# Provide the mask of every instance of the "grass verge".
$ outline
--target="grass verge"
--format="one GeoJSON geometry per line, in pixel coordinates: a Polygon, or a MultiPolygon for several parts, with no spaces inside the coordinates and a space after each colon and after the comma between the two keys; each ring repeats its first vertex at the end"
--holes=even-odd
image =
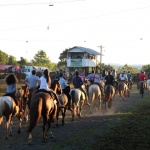
{"type": "Polygon", "coordinates": [[[98,136],[96,141],[92,146],[91,148],[94,150],[140,150],[149,150],[150,148],[150,96],[147,96],[141,99],[141,100],[133,106],[128,109],[128,113],[124,114],[122,114],[121,119],[114,125],[116,126],[111,127],[109,131],[104,134],[102,134],[99,136],[98,136]]]}

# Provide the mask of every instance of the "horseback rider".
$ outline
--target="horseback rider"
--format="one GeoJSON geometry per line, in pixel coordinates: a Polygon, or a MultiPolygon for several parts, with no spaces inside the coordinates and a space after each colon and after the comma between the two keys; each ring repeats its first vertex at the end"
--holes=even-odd
{"type": "Polygon", "coordinates": [[[48,69],[46,69],[43,71],[43,75],[40,77],[39,82],[40,86],[38,90],[33,93],[44,92],[49,93],[51,97],[55,100],[56,100],[56,101],[59,105],[59,101],[57,96],[55,92],[51,89],[50,90],[51,84],[50,71],[49,73],[48,69]]]}
{"type": "Polygon", "coordinates": [[[126,84],[128,80],[127,75],[125,71],[123,71],[119,76],[120,81],[125,83],[126,84]]]}
{"type": "Polygon", "coordinates": [[[36,74],[36,71],[34,70],[32,70],[32,75],[27,77],[26,78],[24,82],[24,83],[28,85],[29,90],[28,101],[28,107],[30,105],[31,97],[34,91],[38,89],[39,85],[39,78],[36,74]]]}
{"type": "Polygon", "coordinates": [[[105,80],[105,86],[109,84],[110,85],[114,86],[114,76],[110,74],[112,73],[109,71],[108,70],[108,75],[106,75],[105,80]]]}
{"type": "Polygon", "coordinates": [[[132,76],[130,72],[131,71],[128,71],[127,76],[128,80],[128,84],[129,84],[133,85],[132,76]]]}
{"type": "Polygon", "coordinates": [[[102,86],[100,83],[100,78],[98,74],[96,73],[95,72],[93,69],[92,74],[90,74],[86,77],[91,83],[92,84],[97,84],[99,87],[101,91],[103,96],[105,96],[103,87],[102,86]]]}
{"type": "Polygon", "coordinates": [[[139,81],[140,83],[140,81],[144,81],[144,85],[146,89],[147,88],[146,83],[147,77],[144,72],[145,71],[141,71],[141,72],[138,77],[139,81]]]}
{"type": "Polygon", "coordinates": [[[68,86],[66,81],[63,76],[63,74],[64,73],[60,72],[59,77],[59,82],[60,82],[63,93],[66,94],[66,95],[68,99],[68,110],[72,111],[71,104],[71,95],[69,94],[70,92],[70,86],[68,86]]]}
{"type": "Polygon", "coordinates": [[[87,97],[86,93],[82,87],[83,83],[82,79],[83,78],[79,77],[79,73],[77,70],[75,73],[76,76],[73,78],[73,82],[74,88],[79,88],[85,95],[85,102],[89,105],[90,105],[88,101],[88,97],[87,97]]]}
{"type": "Polygon", "coordinates": [[[6,94],[2,95],[5,96],[9,96],[13,98],[16,105],[15,108],[14,112],[15,111],[16,114],[17,112],[19,111],[17,110],[22,111],[21,106],[21,104],[20,106],[18,100],[19,100],[16,96],[15,94],[17,89],[17,83],[18,81],[16,76],[14,76],[16,75],[12,73],[8,75],[5,79],[5,81],[7,85],[6,94]]]}

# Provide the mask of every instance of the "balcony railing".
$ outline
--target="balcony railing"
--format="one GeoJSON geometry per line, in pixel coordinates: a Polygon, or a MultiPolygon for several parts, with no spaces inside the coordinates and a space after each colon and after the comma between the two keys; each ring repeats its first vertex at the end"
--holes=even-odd
{"type": "Polygon", "coordinates": [[[71,59],[67,59],[67,67],[96,67],[97,63],[96,65],[96,59],[83,59],[85,58],[81,59],[73,59],[69,58],[71,59]]]}

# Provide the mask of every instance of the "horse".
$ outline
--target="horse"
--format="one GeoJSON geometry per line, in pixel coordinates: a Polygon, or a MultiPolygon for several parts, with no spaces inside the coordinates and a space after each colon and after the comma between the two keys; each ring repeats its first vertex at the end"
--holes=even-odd
{"type": "Polygon", "coordinates": [[[63,127],[65,123],[65,120],[66,112],[68,105],[68,96],[67,98],[66,94],[62,93],[63,94],[58,95],[59,103],[60,101],[61,105],[65,106],[63,107],[58,107],[57,110],[56,119],[57,121],[56,126],[58,126],[59,116],[60,111],[62,115],[62,122],[61,123],[63,127]]]}
{"type": "Polygon", "coordinates": [[[24,111],[23,113],[24,117],[24,121],[27,122],[28,120],[29,109],[27,104],[28,104],[29,99],[28,98],[30,91],[29,93],[28,85],[26,84],[21,86],[22,90],[22,107],[24,111]]]}
{"type": "Polygon", "coordinates": [[[132,88],[133,83],[131,79],[129,81],[128,79],[127,85],[130,91],[132,88]]]}
{"type": "Polygon", "coordinates": [[[106,85],[104,89],[105,97],[105,110],[106,108],[106,103],[108,103],[108,108],[111,108],[112,104],[112,100],[114,99],[115,95],[115,88],[111,85],[107,84],[109,85],[106,85]]]}
{"type": "Polygon", "coordinates": [[[122,81],[118,83],[118,95],[120,96],[120,100],[124,100],[127,98],[124,98],[128,96],[129,97],[130,95],[130,91],[127,85],[128,84],[126,84],[122,81]]]}
{"type": "Polygon", "coordinates": [[[139,81],[139,91],[142,98],[144,95],[145,83],[144,81],[139,81]]]}
{"type": "MultiPolygon", "coordinates": [[[[16,117],[14,116],[18,117],[19,123],[19,127],[17,131],[18,134],[22,133],[21,132],[22,117],[22,113],[19,109],[19,107],[15,113],[15,110],[16,104],[14,100],[11,96],[3,96],[1,97],[0,98],[0,123],[1,125],[3,121],[3,117],[7,118],[6,119],[6,130],[5,139],[8,140],[8,136],[12,136],[12,129],[13,121],[13,117],[16,117]]],[[[19,105],[21,105],[21,101],[20,99],[22,95],[22,92],[20,87],[16,92],[15,94],[17,99],[19,99],[18,101],[19,105]]]]}
{"type": "Polygon", "coordinates": [[[146,81],[147,85],[147,89],[150,94],[150,79],[149,79],[146,81]]]}
{"type": "MultiPolygon", "coordinates": [[[[70,92],[72,103],[71,105],[72,109],[72,113],[71,111],[72,115],[72,120],[73,122],[76,115],[80,118],[82,117],[81,115],[83,104],[84,106],[85,100],[86,98],[84,92],[83,94],[83,90],[82,92],[81,90],[77,88],[74,88],[70,90],[70,92]]],[[[87,85],[85,82],[82,86],[82,89],[86,92],[88,91],[86,91],[87,89],[87,85]]]]}
{"type": "MultiPolygon", "coordinates": [[[[51,127],[52,122],[53,122],[56,117],[57,110],[57,106],[56,102],[55,97],[53,94],[53,92],[56,92],[61,93],[61,86],[59,80],[54,80],[51,84],[52,89],[54,89],[54,91],[48,91],[44,90],[40,92],[40,91],[35,92],[32,96],[31,98],[30,107],[30,120],[27,132],[28,132],[28,143],[29,145],[32,144],[32,131],[38,123],[39,122],[41,117],[43,118],[43,142],[44,144],[47,140],[47,138],[48,132],[51,127]]],[[[53,137],[52,133],[51,131],[51,136],[53,137]]]]}
{"type": "Polygon", "coordinates": [[[97,107],[98,107],[98,110],[101,109],[102,95],[99,85],[95,84],[91,84],[88,89],[88,96],[90,104],[90,113],[92,113],[92,110],[97,107]]]}

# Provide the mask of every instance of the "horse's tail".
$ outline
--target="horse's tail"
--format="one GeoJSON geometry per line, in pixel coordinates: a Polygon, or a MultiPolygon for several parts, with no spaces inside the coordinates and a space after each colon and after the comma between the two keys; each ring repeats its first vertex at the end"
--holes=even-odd
{"type": "Polygon", "coordinates": [[[30,112],[30,123],[27,131],[30,132],[31,132],[34,127],[36,126],[39,121],[41,117],[42,107],[43,104],[41,103],[43,103],[42,98],[38,98],[37,101],[36,105],[35,103],[32,103],[30,109],[31,107],[30,112]]]}
{"type": "Polygon", "coordinates": [[[0,102],[0,125],[1,125],[3,121],[3,117],[4,105],[4,100],[1,99],[0,102]]]}
{"type": "Polygon", "coordinates": [[[111,100],[112,93],[111,95],[111,87],[112,86],[108,85],[106,90],[105,93],[106,97],[105,95],[106,99],[105,97],[106,101],[107,102],[111,100]]]}
{"type": "Polygon", "coordinates": [[[140,93],[143,94],[144,92],[144,82],[142,82],[144,81],[140,82],[140,93]]]}

